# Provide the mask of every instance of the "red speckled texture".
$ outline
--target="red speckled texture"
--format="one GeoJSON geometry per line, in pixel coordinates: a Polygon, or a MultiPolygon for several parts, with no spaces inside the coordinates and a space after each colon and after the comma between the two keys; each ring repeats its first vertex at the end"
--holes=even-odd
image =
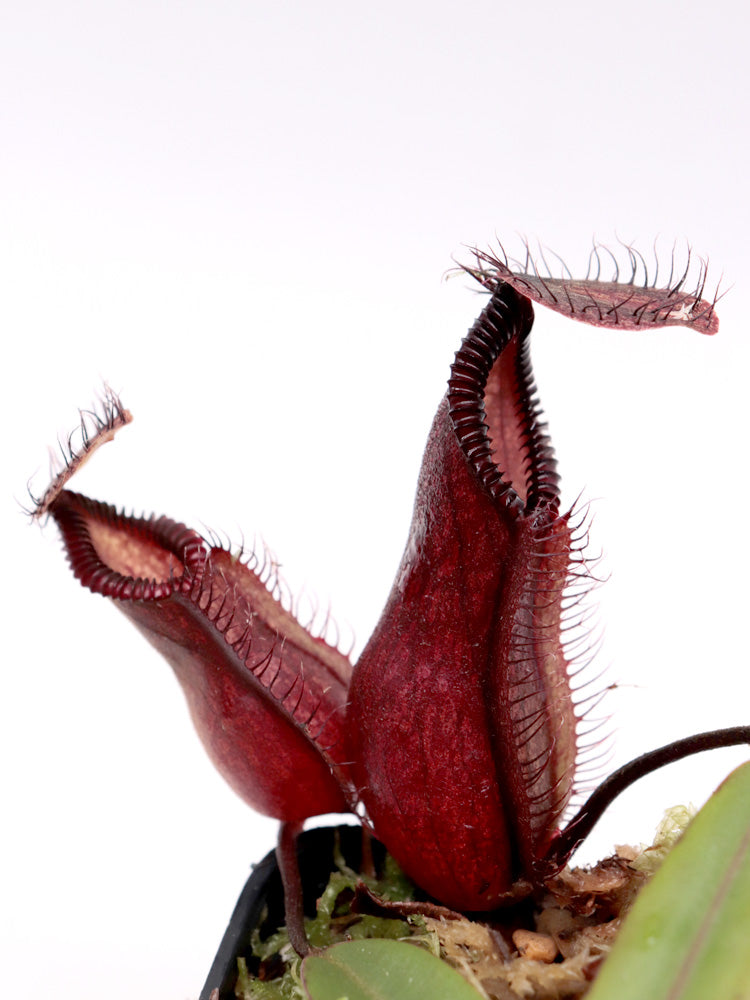
{"type": "Polygon", "coordinates": [[[519,874],[529,871],[544,852],[571,790],[575,755],[575,721],[560,638],[560,597],[567,575],[570,540],[567,518],[558,515],[552,452],[527,401],[534,395],[528,369],[519,383],[523,342],[532,322],[531,308],[506,285],[475,325],[457,359],[449,392],[435,418],[423,463],[410,535],[394,588],[379,624],[354,670],[349,717],[357,784],[374,830],[417,883],[449,906],[470,910],[493,909],[519,874]],[[476,343],[493,342],[492,355],[507,340],[491,370],[485,434],[471,412],[481,406],[482,384],[471,385],[476,343]]]}
{"type": "Polygon", "coordinates": [[[271,595],[256,573],[223,549],[209,548],[197,534],[169,519],[151,520],[123,517],[112,508],[65,490],[53,506],[75,573],[84,585],[110,598],[171,664],[184,690],[196,729],[217,769],[255,810],[290,822],[320,813],[347,811],[346,780],[337,765],[342,752],[344,711],[350,668],[348,660],[328,644],[309,635],[271,595]],[[158,580],[136,579],[161,565],[166,573],[158,580]]]}

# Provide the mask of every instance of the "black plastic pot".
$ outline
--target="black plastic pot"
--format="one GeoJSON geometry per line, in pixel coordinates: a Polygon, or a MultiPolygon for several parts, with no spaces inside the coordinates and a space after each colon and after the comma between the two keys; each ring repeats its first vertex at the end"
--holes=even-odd
{"type": "MultiPolygon", "coordinates": [[[[250,958],[250,940],[253,930],[260,925],[261,935],[273,933],[284,921],[283,891],[275,851],[271,851],[254,869],[241,893],[201,993],[200,1000],[210,1000],[212,992],[218,988],[220,1000],[233,1000],[237,977],[237,957],[250,958]],[[267,906],[267,914],[264,919],[264,911],[267,906]]],[[[361,861],[362,832],[359,826],[342,826],[338,827],[311,829],[302,833],[298,841],[298,853],[304,893],[306,914],[314,915],[316,902],[328,882],[331,872],[335,870],[334,851],[337,835],[341,853],[349,866],[358,871],[361,861]]],[[[382,859],[382,849],[378,843],[372,843],[377,862],[382,859]]]]}

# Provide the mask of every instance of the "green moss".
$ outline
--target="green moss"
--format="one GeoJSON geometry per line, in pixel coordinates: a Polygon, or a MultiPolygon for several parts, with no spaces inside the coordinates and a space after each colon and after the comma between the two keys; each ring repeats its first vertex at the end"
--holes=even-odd
{"type": "Polygon", "coordinates": [[[253,976],[249,972],[244,958],[238,958],[238,978],[235,995],[240,1000],[305,1000],[305,995],[299,977],[299,959],[294,963],[295,967],[294,972],[289,967],[282,977],[267,981],[263,981],[253,976]]]}
{"type": "MultiPolygon", "coordinates": [[[[426,931],[424,921],[418,916],[402,919],[352,913],[350,906],[356,886],[362,882],[377,896],[387,901],[408,901],[413,899],[414,887],[390,856],[386,856],[381,876],[373,878],[355,872],[345,864],[339,852],[334,855],[337,867],[318,900],[316,916],[304,921],[308,939],[313,947],[323,948],[346,941],[380,938],[399,940],[406,938],[415,939],[437,954],[439,947],[432,934],[426,931]]],[[[299,977],[300,961],[290,944],[286,928],[281,928],[269,937],[261,940],[259,932],[255,931],[252,940],[252,952],[260,967],[259,977],[250,974],[244,959],[239,959],[239,972],[236,994],[237,1000],[304,1000],[305,994],[299,977]],[[265,978],[278,967],[281,973],[273,978],[265,978]]]]}
{"type": "Polygon", "coordinates": [[[671,850],[686,831],[697,811],[693,805],[684,806],[679,805],[667,809],[657,829],[652,846],[643,848],[637,858],[630,862],[631,867],[647,875],[653,875],[661,865],[671,850]]]}

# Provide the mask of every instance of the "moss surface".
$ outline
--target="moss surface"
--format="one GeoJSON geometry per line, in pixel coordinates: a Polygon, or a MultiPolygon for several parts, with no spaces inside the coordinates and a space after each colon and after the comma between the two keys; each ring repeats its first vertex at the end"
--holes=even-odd
{"type": "MultiPolygon", "coordinates": [[[[415,889],[388,855],[379,878],[371,878],[354,871],[338,856],[337,867],[318,901],[316,917],[306,921],[307,936],[314,947],[322,949],[338,942],[368,938],[408,939],[440,956],[460,971],[486,1000],[571,1000],[584,996],[613,942],[623,918],[641,886],[648,880],[690,821],[692,812],[680,806],[667,812],[650,848],[619,847],[616,854],[590,869],[566,869],[548,883],[547,894],[484,920],[419,914],[383,916],[356,890],[363,882],[378,899],[396,903],[413,901],[415,889]]],[[[285,928],[264,939],[255,931],[252,962],[241,959],[236,995],[239,1000],[307,1000],[300,978],[300,960],[291,947],[285,928]]]]}

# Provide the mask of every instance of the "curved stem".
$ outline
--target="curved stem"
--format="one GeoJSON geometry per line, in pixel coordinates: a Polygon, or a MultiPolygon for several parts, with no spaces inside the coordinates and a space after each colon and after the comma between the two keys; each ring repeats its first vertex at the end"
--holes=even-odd
{"type": "Polygon", "coordinates": [[[653,751],[646,753],[618,769],[601,784],[553,842],[542,863],[556,869],[561,867],[587,837],[604,812],[617,796],[638,779],[664,766],[705,750],[750,743],[750,726],[738,726],[694,735],[674,742],[653,751]]]}

